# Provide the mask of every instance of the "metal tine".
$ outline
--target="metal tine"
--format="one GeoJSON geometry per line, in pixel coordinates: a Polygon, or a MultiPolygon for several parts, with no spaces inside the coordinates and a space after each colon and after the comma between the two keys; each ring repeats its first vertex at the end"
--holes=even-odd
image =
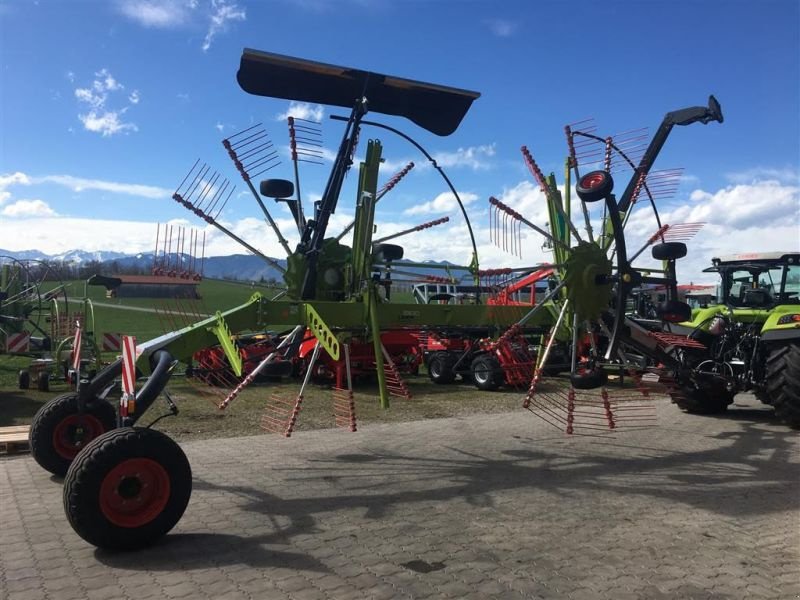
{"type": "Polygon", "coordinates": [[[231,137],[227,138],[229,141],[253,129],[262,125],[262,124],[263,123],[259,122],[230,136],[231,137]]]}
{"type": "Polygon", "coordinates": [[[251,157],[255,156],[261,152],[273,147],[274,145],[271,141],[267,141],[260,145],[250,149],[242,154],[237,154],[239,161],[243,163],[250,159],[251,157]]]}
{"type": "Polygon", "coordinates": [[[215,193],[210,202],[209,206],[205,212],[208,213],[212,212],[219,200],[225,192],[230,182],[227,178],[225,178],[223,184],[218,187],[215,193]]]}
{"type": "Polygon", "coordinates": [[[191,169],[189,171],[176,189],[176,194],[180,189],[189,177],[194,170],[197,165],[200,161],[199,157],[195,162],[191,169]]]}
{"type": "Polygon", "coordinates": [[[596,126],[594,117],[587,117],[587,118],[567,124],[567,128],[568,126],[572,132],[576,132],[580,131],[588,133],[596,131],[597,127],[596,126]]]}
{"type": "Polygon", "coordinates": [[[233,150],[237,151],[265,137],[268,137],[265,128],[255,132],[246,137],[239,140],[235,143],[230,143],[231,138],[227,138],[230,145],[233,150]]]}
{"type": "Polygon", "coordinates": [[[180,190],[183,185],[192,174],[199,161],[199,159],[195,163],[195,164],[181,183],[181,184],[176,190],[175,194],[179,194],[183,196],[185,196],[188,191],[193,187],[200,176],[203,170],[206,166],[206,163],[203,163],[199,168],[198,172],[194,176],[184,192],[181,194],[180,190]]]}
{"type": "Polygon", "coordinates": [[[235,190],[235,185],[231,190],[227,197],[220,207],[216,214],[212,218],[216,221],[232,195],[235,190]]]}
{"type": "Polygon", "coordinates": [[[205,168],[198,174],[199,176],[193,186],[183,198],[188,202],[190,202],[192,197],[203,180],[212,167],[204,165],[205,168]]]}
{"type": "Polygon", "coordinates": [[[272,169],[279,165],[281,163],[274,163],[268,167],[252,175],[253,179],[272,169]]]}
{"type": "Polygon", "coordinates": [[[259,166],[265,162],[269,162],[280,158],[276,150],[272,150],[267,152],[266,149],[259,155],[254,155],[248,158],[253,158],[253,160],[245,165],[243,164],[244,168],[249,171],[254,168],[259,166]]]}
{"type": "Polygon", "coordinates": [[[215,172],[204,188],[201,192],[196,201],[195,204],[198,209],[202,209],[202,205],[206,200],[209,194],[213,189],[221,175],[219,172],[215,172]]]}
{"type": "Polygon", "coordinates": [[[258,162],[252,164],[248,169],[249,170],[262,169],[259,171],[251,174],[249,178],[257,178],[261,174],[279,165],[280,163],[279,157],[277,155],[266,157],[258,162]]]}

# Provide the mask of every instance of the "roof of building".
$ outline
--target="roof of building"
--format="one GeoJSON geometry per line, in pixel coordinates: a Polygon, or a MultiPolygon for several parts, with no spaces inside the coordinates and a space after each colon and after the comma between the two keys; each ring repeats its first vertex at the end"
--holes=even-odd
{"type": "Polygon", "coordinates": [[[122,284],[160,285],[197,285],[198,281],[190,278],[186,279],[175,277],[146,275],[117,275],[122,284]]]}

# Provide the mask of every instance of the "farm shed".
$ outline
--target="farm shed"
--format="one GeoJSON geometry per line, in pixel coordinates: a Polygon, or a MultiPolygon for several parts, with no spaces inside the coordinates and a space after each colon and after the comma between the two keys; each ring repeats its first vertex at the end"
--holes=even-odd
{"type": "Polygon", "coordinates": [[[120,282],[107,289],[107,297],[174,298],[184,298],[199,299],[198,281],[191,279],[186,279],[164,276],[140,275],[119,275],[114,278],[120,282]]]}

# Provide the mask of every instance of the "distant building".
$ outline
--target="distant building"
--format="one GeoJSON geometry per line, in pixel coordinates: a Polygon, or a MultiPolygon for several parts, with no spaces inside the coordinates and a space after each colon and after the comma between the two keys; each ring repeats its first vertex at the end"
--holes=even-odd
{"type": "Polygon", "coordinates": [[[110,278],[112,285],[107,285],[106,297],[125,297],[130,298],[134,297],[149,298],[182,298],[199,299],[198,280],[187,278],[187,279],[165,276],[141,275],[120,275],[110,278]]]}

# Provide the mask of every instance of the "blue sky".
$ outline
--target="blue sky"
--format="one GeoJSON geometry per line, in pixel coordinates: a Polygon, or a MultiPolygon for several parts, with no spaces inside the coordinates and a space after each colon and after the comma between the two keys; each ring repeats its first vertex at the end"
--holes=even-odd
{"type": "MultiPolygon", "coordinates": [[[[655,167],[684,167],[682,181],[674,197],[659,201],[665,222],[702,221],[707,224],[691,244],[683,278],[695,280],[713,255],[739,250],[797,249],[800,245],[800,4],[796,0],[738,1],[517,1],[213,0],[0,1],[0,249],[60,252],[75,248],[138,252],[152,249],[158,222],[202,229],[205,225],[168,197],[198,157],[237,183],[237,191],[219,218],[254,245],[276,257],[283,254],[219,143],[222,138],[260,121],[285,156],[289,102],[247,95],[235,80],[242,49],[247,47],[480,91],[481,95],[453,136],[436,137],[401,119],[370,115],[415,137],[443,164],[466,201],[485,267],[546,261],[537,233],[525,233],[523,260],[509,257],[489,242],[487,198],[496,195],[541,226],[546,220],[543,201],[522,163],[519,147],[526,143],[543,169],[563,179],[564,125],[592,115],[603,136],[642,126],[653,133],[667,111],[705,103],[710,92],[721,101],[726,123],[675,128],[655,167]]],[[[451,216],[451,224],[407,238],[407,257],[469,262],[464,226],[442,184],[410,146],[380,131],[365,130],[363,137],[380,137],[388,160],[382,182],[409,159],[419,166],[380,204],[377,221],[382,235],[437,217],[451,216]]],[[[325,146],[336,148],[342,125],[327,118],[345,111],[331,107],[295,106],[291,110],[322,115],[325,146]]],[[[304,199],[320,196],[329,163],[324,167],[302,165],[304,199]]],[[[355,174],[351,174],[330,229],[336,233],[352,216],[355,174]]],[[[209,228],[207,254],[229,254],[240,249],[209,228]]],[[[652,218],[643,212],[631,218],[631,238],[652,233],[652,218]]],[[[269,205],[291,242],[294,237],[288,211],[269,205]]],[[[291,178],[291,164],[286,156],[271,176],[291,178]]]]}

